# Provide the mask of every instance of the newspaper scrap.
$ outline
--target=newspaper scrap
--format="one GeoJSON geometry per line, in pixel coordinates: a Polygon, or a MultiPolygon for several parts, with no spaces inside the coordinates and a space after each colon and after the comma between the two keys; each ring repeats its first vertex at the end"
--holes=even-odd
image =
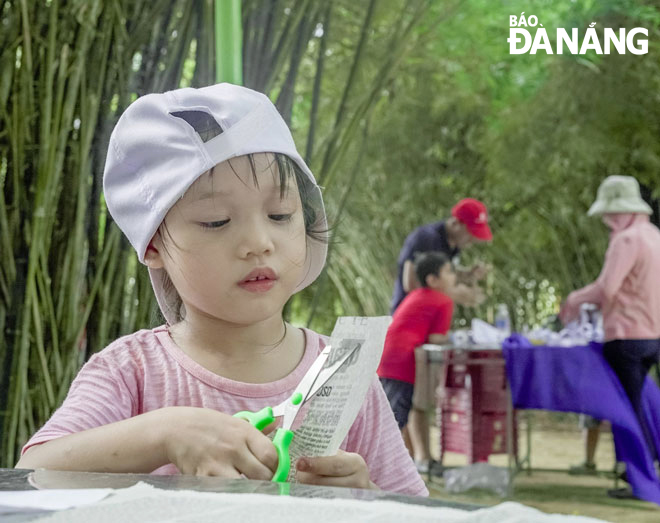
{"type": "Polygon", "coordinates": [[[358,347],[351,356],[305,406],[299,415],[302,423],[295,430],[295,436],[290,448],[291,468],[288,481],[295,482],[295,462],[298,458],[306,456],[323,456],[334,455],[350,429],[364,401],[367,392],[375,377],[377,368],[381,358],[387,329],[391,321],[391,316],[380,317],[339,317],[330,338],[332,349],[325,365],[329,366],[355,347],[358,347]]]}

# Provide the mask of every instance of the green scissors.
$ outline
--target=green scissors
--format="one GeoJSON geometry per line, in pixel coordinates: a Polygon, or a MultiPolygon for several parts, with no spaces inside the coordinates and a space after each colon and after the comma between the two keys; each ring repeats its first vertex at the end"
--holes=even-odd
{"type": "Polygon", "coordinates": [[[290,429],[302,405],[316,394],[335,373],[353,354],[360,345],[356,344],[353,348],[345,353],[338,359],[326,367],[324,367],[332,348],[329,344],[324,348],[296,388],[292,396],[275,407],[266,407],[257,412],[247,411],[239,411],[233,416],[247,420],[258,430],[262,430],[274,421],[276,417],[283,416],[282,427],[277,429],[273,441],[278,457],[278,467],[272,479],[273,482],[286,482],[289,474],[291,463],[289,449],[295,433],[290,429]]]}

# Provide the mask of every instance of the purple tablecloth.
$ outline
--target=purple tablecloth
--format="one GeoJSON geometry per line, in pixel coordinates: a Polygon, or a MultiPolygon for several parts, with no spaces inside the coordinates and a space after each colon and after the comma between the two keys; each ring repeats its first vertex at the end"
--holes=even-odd
{"type": "MultiPolygon", "coordinates": [[[[652,457],[644,442],[642,431],[628,398],[617,377],[602,355],[602,344],[592,343],[588,346],[562,347],[532,346],[523,336],[514,335],[505,341],[503,350],[514,407],[523,408],[578,412],[611,421],[617,459],[626,463],[627,476],[634,493],[637,497],[660,504],[660,481],[655,471],[652,457]]],[[[660,388],[648,377],[643,390],[643,402],[649,426],[656,444],[656,456],[660,456],[660,388]]]]}

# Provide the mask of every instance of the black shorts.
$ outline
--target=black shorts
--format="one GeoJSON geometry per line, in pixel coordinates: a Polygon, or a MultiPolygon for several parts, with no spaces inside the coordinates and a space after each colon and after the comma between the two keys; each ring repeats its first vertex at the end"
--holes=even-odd
{"type": "Polygon", "coordinates": [[[384,378],[379,378],[385,392],[399,427],[401,429],[407,424],[409,413],[412,406],[412,400],[414,388],[413,384],[394,379],[384,378]]]}

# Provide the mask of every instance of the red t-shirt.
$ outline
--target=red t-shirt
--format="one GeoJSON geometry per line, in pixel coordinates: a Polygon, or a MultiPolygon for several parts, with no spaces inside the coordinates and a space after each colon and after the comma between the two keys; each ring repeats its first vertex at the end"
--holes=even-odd
{"type": "Polygon", "coordinates": [[[453,302],[450,297],[440,292],[426,287],[413,290],[407,295],[395,311],[392,322],[387,332],[383,353],[377,372],[379,377],[394,379],[414,384],[415,380],[415,366],[414,349],[426,342],[430,334],[446,334],[450,327],[453,311],[453,302]]]}

